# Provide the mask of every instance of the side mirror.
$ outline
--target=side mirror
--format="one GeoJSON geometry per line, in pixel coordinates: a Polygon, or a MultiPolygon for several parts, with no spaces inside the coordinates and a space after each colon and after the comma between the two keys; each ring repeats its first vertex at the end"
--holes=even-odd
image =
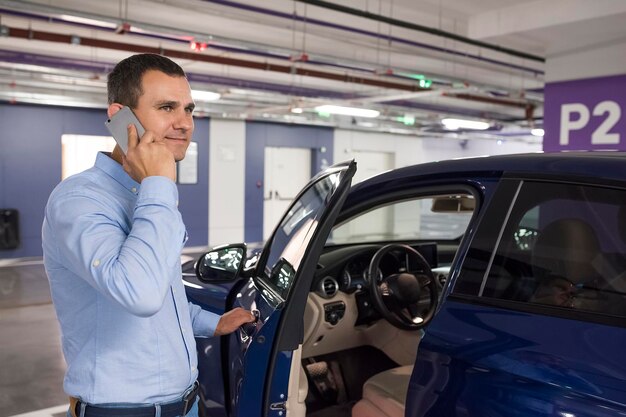
{"type": "Polygon", "coordinates": [[[238,278],[243,267],[244,260],[246,255],[246,246],[243,244],[237,244],[235,245],[228,245],[215,248],[201,256],[196,263],[196,275],[200,281],[207,282],[232,281],[238,278]]]}

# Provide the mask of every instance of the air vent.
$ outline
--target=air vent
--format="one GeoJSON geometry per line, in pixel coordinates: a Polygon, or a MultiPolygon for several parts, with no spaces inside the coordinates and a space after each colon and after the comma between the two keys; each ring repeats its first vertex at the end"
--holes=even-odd
{"type": "Polygon", "coordinates": [[[336,280],[329,276],[322,279],[320,283],[320,288],[318,292],[321,295],[326,298],[331,298],[337,293],[338,289],[338,284],[336,280]]]}

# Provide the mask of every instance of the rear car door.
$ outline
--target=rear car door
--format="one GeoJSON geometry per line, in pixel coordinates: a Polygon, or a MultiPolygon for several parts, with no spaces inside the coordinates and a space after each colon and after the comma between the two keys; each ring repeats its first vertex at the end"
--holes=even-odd
{"type": "Polygon", "coordinates": [[[219,344],[213,340],[206,346],[199,345],[200,370],[216,377],[215,368],[221,369],[221,376],[211,384],[210,390],[217,387],[218,395],[205,391],[205,408],[212,415],[243,416],[284,415],[287,396],[292,353],[302,343],[304,308],[321,250],[346,196],[357,164],[353,161],[332,166],[312,179],[294,200],[269,239],[260,255],[251,278],[228,284],[195,283],[199,288],[187,288],[190,300],[219,313],[221,305],[226,309],[241,307],[256,313],[259,319],[254,325],[247,325],[221,340],[219,344]],[[222,384],[224,392],[219,391],[222,384]]]}
{"type": "Polygon", "coordinates": [[[626,363],[623,359],[626,334],[626,189],[623,185],[508,178],[502,181],[476,232],[452,290],[422,340],[408,395],[406,416],[598,416],[626,414],[626,363]]]}

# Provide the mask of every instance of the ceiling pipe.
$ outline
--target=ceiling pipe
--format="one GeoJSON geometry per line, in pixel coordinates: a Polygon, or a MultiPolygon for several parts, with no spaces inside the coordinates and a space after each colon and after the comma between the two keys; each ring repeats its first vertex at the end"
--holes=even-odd
{"type": "MultiPolygon", "coordinates": [[[[47,16],[22,11],[18,11],[0,8],[0,13],[31,19],[35,19],[53,23],[59,23],[86,28],[106,31],[114,33],[116,29],[82,22],[69,21],[53,16],[54,10],[46,9],[47,16]]],[[[223,51],[283,60],[290,60],[290,54],[264,51],[258,51],[245,48],[221,45],[217,43],[211,43],[210,48],[223,51]]],[[[209,0],[203,0],[250,11],[286,18],[301,20],[301,17],[273,11],[255,6],[242,5],[231,1],[209,0]]],[[[318,65],[369,73],[373,73],[375,69],[321,60],[309,59],[306,64],[313,65],[318,65]]],[[[169,36],[160,34],[133,30],[132,25],[128,32],[136,36],[187,44],[189,40],[184,37],[169,36]]],[[[442,52],[453,53],[467,57],[471,57],[471,55],[429,45],[418,43],[395,37],[381,36],[392,41],[435,50],[442,52]]],[[[542,75],[543,71],[533,69],[500,62],[476,55],[475,59],[524,71],[529,71],[536,75],[542,75]]],[[[306,21],[338,29],[373,36],[380,37],[379,34],[324,22],[311,19],[306,21]]],[[[391,72],[383,74],[383,76],[410,81],[414,79],[391,72]]],[[[451,86],[455,82],[450,80],[445,81],[433,79],[433,84],[444,86],[451,86]]],[[[102,19],[101,16],[88,15],[89,18],[102,19]]],[[[128,22],[134,25],[145,26],[140,22],[128,22]]],[[[59,9],[59,13],[71,13],[71,11],[59,9]]],[[[169,28],[160,28],[161,31],[169,28]]]]}
{"type": "Polygon", "coordinates": [[[458,35],[454,33],[424,26],[365,11],[322,0],[294,0],[296,1],[352,15],[386,23],[391,25],[427,33],[433,35],[458,41],[475,46],[522,58],[539,62],[545,63],[545,58],[523,52],[458,35]]]}
{"type": "MultiPolygon", "coordinates": [[[[325,98],[356,101],[360,99],[367,100],[369,97],[351,94],[330,92],[322,90],[291,86],[287,88],[281,85],[263,82],[235,79],[226,77],[203,74],[187,73],[189,82],[215,83],[232,87],[256,89],[297,96],[325,98]]],[[[100,63],[91,61],[53,57],[43,55],[19,53],[12,51],[0,51],[0,59],[5,62],[13,62],[26,64],[104,73],[109,72],[113,66],[108,63],[100,63]]],[[[399,106],[439,113],[461,115],[499,120],[509,120],[511,116],[498,113],[447,107],[398,99],[404,94],[385,104],[399,106]]],[[[9,34],[15,35],[19,33],[19,37],[45,40],[45,33],[19,29],[20,31],[9,29],[9,34]]],[[[165,53],[168,51],[158,48],[141,47],[137,45],[129,45],[153,53],[165,53]]],[[[67,43],[71,41],[72,37],[68,35],[55,35],[55,40],[67,43]]],[[[186,54],[185,59],[197,60],[204,55],[174,51],[178,53],[186,54]]],[[[435,90],[424,90],[419,92],[405,93],[411,96],[418,96],[435,90]]],[[[123,43],[115,43],[118,50],[128,50],[123,43]]]]}
{"type": "MultiPolygon", "coordinates": [[[[520,101],[508,100],[501,98],[490,97],[479,95],[462,93],[446,92],[441,95],[447,97],[456,98],[460,99],[469,100],[493,104],[516,107],[522,108],[526,109],[529,105],[529,102],[520,101]]],[[[535,106],[531,104],[533,107],[535,106]]]]}
{"type": "MultiPolygon", "coordinates": [[[[250,89],[296,96],[345,100],[353,99],[360,96],[350,93],[344,93],[297,86],[293,85],[287,86],[279,84],[213,75],[186,72],[187,77],[190,82],[194,82],[219,85],[233,88],[250,89]]],[[[108,63],[56,57],[4,50],[0,50],[0,62],[33,65],[95,73],[106,74],[112,70],[114,65],[108,63]]]]}
{"type": "MultiPolygon", "coordinates": [[[[328,22],[321,20],[273,10],[227,0],[202,0],[202,1],[221,5],[258,13],[291,20],[303,22],[310,24],[358,34],[397,43],[430,50],[441,53],[458,56],[469,59],[475,60],[534,74],[535,75],[544,75],[544,71],[533,68],[512,64],[478,55],[471,54],[454,50],[449,48],[439,47],[394,36],[388,35],[328,22]]],[[[537,57],[541,62],[545,62],[545,58],[537,57]]],[[[436,30],[431,28],[428,29],[436,30]]]]}
{"type": "Polygon", "coordinates": [[[29,29],[6,27],[8,31],[7,36],[25,39],[71,44],[138,53],[151,53],[164,55],[169,57],[218,64],[296,75],[306,76],[356,84],[408,91],[416,91],[429,90],[414,84],[406,84],[355,76],[348,74],[334,73],[293,66],[281,65],[265,62],[250,61],[241,59],[217,56],[206,55],[190,52],[124,43],[105,40],[67,35],[29,29]]]}
{"type": "MultiPolygon", "coordinates": [[[[235,79],[227,77],[187,72],[187,78],[192,82],[220,85],[235,88],[259,90],[299,97],[340,100],[344,101],[367,100],[371,97],[357,95],[350,93],[331,92],[326,90],[284,85],[250,80],[235,79]]],[[[44,66],[60,69],[73,70],[104,74],[109,72],[113,67],[110,63],[55,57],[11,51],[0,50],[0,62],[44,66]]],[[[405,93],[394,96],[385,96],[387,100],[394,97],[394,101],[387,102],[386,105],[408,108],[433,113],[490,119],[506,122],[513,120],[519,121],[519,118],[513,119],[510,115],[453,107],[437,105],[405,100],[416,95],[430,93],[429,91],[418,93],[405,93]]],[[[102,103],[106,102],[105,96],[102,103]]]]}

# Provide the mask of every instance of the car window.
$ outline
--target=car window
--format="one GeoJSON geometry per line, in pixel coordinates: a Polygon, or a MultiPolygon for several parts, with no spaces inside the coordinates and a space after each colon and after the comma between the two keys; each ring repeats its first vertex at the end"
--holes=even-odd
{"type": "Polygon", "coordinates": [[[261,270],[260,278],[270,285],[282,298],[286,299],[309,242],[313,236],[321,216],[330,200],[331,196],[339,184],[342,173],[336,172],[321,179],[310,187],[293,203],[277,228],[273,236],[265,265],[261,270]]]}
{"type": "Polygon", "coordinates": [[[330,244],[362,243],[382,241],[432,240],[452,240],[461,237],[464,233],[471,218],[474,207],[474,200],[471,195],[449,195],[424,197],[387,204],[361,214],[334,228],[328,240],[330,244]]]}
{"type": "Polygon", "coordinates": [[[521,185],[518,196],[501,233],[496,250],[489,259],[488,273],[483,278],[478,295],[485,297],[619,316],[626,316],[626,215],[626,191],[585,185],[575,185],[525,181],[521,185]]]}

